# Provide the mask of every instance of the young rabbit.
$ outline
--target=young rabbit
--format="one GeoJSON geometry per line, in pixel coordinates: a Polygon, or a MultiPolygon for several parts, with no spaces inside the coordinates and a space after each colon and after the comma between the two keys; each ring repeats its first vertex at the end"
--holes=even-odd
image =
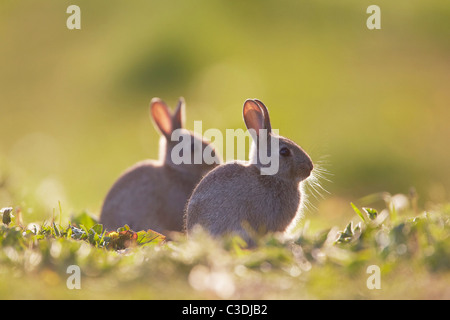
{"type": "Polygon", "coordinates": [[[243,109],[243,118],[248,129],[252,134],[253,142],[250,154],[250,163],[234,162],[220,165],[207,174],[196,187],[187,205],[185,220],[188,236],[192,234],[197,224],[214,236],[230,234],[236,234],[240,236],[250,244],[254,244],[254,236],[263,234],[267,232],[284,232],[300,212],[302,197],[301,187],[302,181],[309,177],[313,168],[313,164],[309,156],[299,146],[289,139],[275,135],[272,131],[268,111],[264,104],[258,100],[246,100],[243,109]],[[267,154],[273,155],[273,159],[278,160],[278,170],[271,175],[264,172],[268,164],[263,164],[261,146],[267,146],[267,154]]]}
{"type": "Polygon", "coordinates": [[[138,163],[126,171],[114,184],[107,195],[101,211],[100,222],[107,230],[113,230],[126,224],[133,230],[151,229],[158,232],[163,233],[170,231],[183,231],[183,216],[186,203],[195,186],[206,173],[221,162],[215,153],[212,145],[194,133],[184,129],[184,113],[185,103],[181,97],[176,110],[172,116],[170,110],[164,102],[157,97],[151,100],[150,112],[156,128],[161,132],[159,160],[146,160],[138,163]],[[203,155],[205,151],[210,155],[213,161],[207,161],[211,164],[205,163],[204,158],[200,161],[193,162],[195,154],[199,152],[203,155]],[[192,161],[185,161],[181,164],[177,157],[187,150],[192,161]],[[177,133],[178,141],[172,141],[174,137],[177,133]]]}

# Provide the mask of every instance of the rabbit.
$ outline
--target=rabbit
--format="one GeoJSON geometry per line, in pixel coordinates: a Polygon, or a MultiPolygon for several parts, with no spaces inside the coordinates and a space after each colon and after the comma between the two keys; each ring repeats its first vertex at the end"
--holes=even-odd
{"type": "Polygon", "coordinates": [[[150,114],[156,128],[162,134],[160,141],[159,160],[145,160],[136,164],[124,172],[109,190],[102,207],[99,222],[108,230],[114,230],[127,224],[134,231],[150,229],[163,234],[175,231],[182,232],[184,228],[184,209],[187,201],[195,186],[205,174],[220,163],[221,159],[215,152],[214,147],[200,136],[184,128],[185,103],[183,98],[180,98],[175,112],[172,116],[166,104],[159,98],[152,98],[150,106],[150,114]],[[182,151],[188,150],[191,161],[197,152],[209,152],[210,160],[207,164],[202,156],[201,161],[180,163],[174,160],[172,154],[177,155],[175,148],[180,148],[180,143],[184,143],[182,151]],[[178,133],[181,142],[173,141],[174,133],[178,133]]]}
{"type": "Polygon", "coordinates": [[[213,236],[238,235],[251,246],[255,244],[255,237],[270,232],[285,232],[292,222],[301,215],[302,199],[302,182],[309,177],[313,169],[313,163],[310,156],[299,146],[289,139],[273,134],[267,108],[261,101],[248,99],[243,105],[243,117],[247,128],[252,134],[253,141],[249,156],[250,162],[236,161],[220,165],[208,173],[195,188],[186,206],[185,219],[185,226],[188,238],[192,236],[198,225],[213,236]],[[267,152],[280,161],[277,172],[273,174],[264,174],[265,165],[261,162],[258,144],[259,140],[267,142],[267,152]]]}

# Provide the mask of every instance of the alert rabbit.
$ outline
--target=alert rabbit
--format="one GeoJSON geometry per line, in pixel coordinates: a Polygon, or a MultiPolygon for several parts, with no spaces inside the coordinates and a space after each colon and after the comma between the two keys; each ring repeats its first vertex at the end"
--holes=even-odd
{"type": "Polygon", "coordinates": [[[185,225],[188,236],[192,234],[197,224],[214,236],[233,234],[239,235],[250,244],[256,234],[263,234],[269,232],[284,232],[300,212],[302,197],[302,181],[309,177],[313,168],[313,164],[309,156],[294,142],[286,138],[275,135],[272,131],[268,111],[264,104],[258,100],[246,100],[243,109],[243,117],[247,128],[252,134],[253,142],[251,150],[249,163],[234,162],[223,164],[209,172],[195,188],[186,208],[185,225]],[[278,170],[272,174],[268,174],[263,171],[268,168],[262,161],[261,146],[267,146],[267,155],[272,155],[274,160],[278,160],[278,170]]]}
{"type": "Polygon", "coordinates": [[[183,230],[183,214],[186,203],[195,186],[206,173],[217,165],[220,161],[211,144],[192,132],[184,129],[184,111],[185,107],[184,98],[180,99],[176,110],[172,116],[166,104],[158,98],[153,98],[150,107],[150,112],[155,126],[162,134],[160,141],[159,160],[146,160],[138,163],[124,172],[108,192],[101,211],[100,222],[107,230],[113,230],[126,224],[133,230],[151,229],[160,233],[183,230]],[[194,161],[181,163],[175,157],[187,151],[191,160],[197,152],[207,152],[213,161],[206,164],[202,155],[200,164],[194,164],[194,161]],[[180,142],[174,141],[172,133],[177,133],[180,142]]]}

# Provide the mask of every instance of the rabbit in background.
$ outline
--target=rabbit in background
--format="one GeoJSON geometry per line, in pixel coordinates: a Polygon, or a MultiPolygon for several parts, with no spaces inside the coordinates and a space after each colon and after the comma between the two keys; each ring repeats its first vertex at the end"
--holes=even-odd
{"type": "Polygon", "coordinates": [[[220,165],[208,173],[195,188],[186,206],[185,226],[189,238],[198,225],[213,236],[221,236],[230,234],[239,235],[250,245],[254,244],[255,236],[271,232],[284,232],[301,213],[302,201],[302,182],[309,177],[313,169],[313,164],[307,153],[299,146],[290,139],[273,134],[267,108],[260,100],[245,100],[243,111],[243,117],[247,128],[252,134],[253,141],[249,163],[233,162],[220,165]],[[279,161],[277,171],[271,175],[264,172],[267,166],[261,160],[261,144],[265,147],[265,151],[275,157],[279,161]]]}
{"type": "Polygon", "coordinates": [[[159,160],[145,160],[136,164],[124,172],[114,184],[107,194],[102,207],[100,217],[100,222],[107,230],[114,230],[127,224],[132,230],[142,230],[151,229],[160,233],[175,231],[181,232],[183,228],[183,218],[185,205],[194,188],[203,176],[220,162],[220,158],[215,153],[214,147],[200,136],[184,128],[185,103],[183,98],[179,99],[178,106],[172,115],[167,105],[160,98],[153,98],[150,107],[150,113],[155,126],[161,132],[159,156],[159,160]],[[201,152],[203,156],[205,150],[213,159],[208,164],[202,159],[201,163],[195,164],[193,160],[196,152],[201,152]],[[191,162],[181,163],[176,158],[180,153],[184,153],[187,149],[190,153],[191,162]],[[172,134],[176,132],[181,141],[172,141],[172,134]],[[177,147],[178,153],[172,151],[177,147]],[[180,150],[180,144],[185,144],[180,150]]]}

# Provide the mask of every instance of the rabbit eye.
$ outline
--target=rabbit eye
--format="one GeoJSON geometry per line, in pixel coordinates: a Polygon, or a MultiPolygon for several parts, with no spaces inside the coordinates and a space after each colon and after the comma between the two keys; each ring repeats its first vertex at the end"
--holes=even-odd
{"type": "Polygon", "coordinates": [[[284,147],[282,148],[281,148],[279,152],[281,156],[286,157],[291,155],[291,151],[288,148],[284,147]]]}

